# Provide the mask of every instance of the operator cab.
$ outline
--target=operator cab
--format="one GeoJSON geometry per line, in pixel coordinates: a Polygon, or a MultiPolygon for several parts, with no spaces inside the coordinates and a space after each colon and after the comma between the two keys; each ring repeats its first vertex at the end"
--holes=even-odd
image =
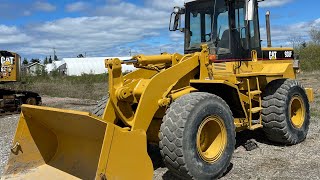
{"type": "Polygon", "coordinates": [[[255,50],[261,55],[261,48],[258,13],[258,4],[257,0],[198,0],[186,3],[184,8],[175,7],[174,11],[172,14],[170,24],[170,31],[174,31],[179,30],[185,33],[185,54],[201,51],[201,45],[206,43],[209,47],[210,53],[216,55],[217,60],[228,61],[247,60],[251,59],[251,51],[255,50]],[[185,27],[181,29],[181,16],[185,15],[185,27]]]}

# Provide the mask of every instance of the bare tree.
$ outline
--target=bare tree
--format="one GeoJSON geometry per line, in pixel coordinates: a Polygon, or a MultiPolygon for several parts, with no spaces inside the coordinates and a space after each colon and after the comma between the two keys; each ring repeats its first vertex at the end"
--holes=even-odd
{"type": "Polygon", "coordinates": [[[288,40],[291,44],[294,49],[298,48],[305,42],[302,36],[300,35],[295,35],[293,34],[289,36],[288,40]]]}
{"type": "Polygon", "coordinates": [[[311,32],[309,32],[312,42],[318,45],[320,45],[320,30],[319,30],[314,27],[309,31],[311,32]]]}

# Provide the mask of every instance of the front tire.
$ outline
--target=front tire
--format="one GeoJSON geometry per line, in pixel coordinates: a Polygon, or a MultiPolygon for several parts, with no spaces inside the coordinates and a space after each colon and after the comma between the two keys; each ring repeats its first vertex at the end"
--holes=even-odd
{"type": "Polygon", "coordinates": [[[229,166],[235,146],[235,132],[234,119],[231,110],[224,100],[217,96],[207,93],[191,93],[180,98],[171,104],[170,108],[167,111],[160,129],[160,140],[159,145],[161,154],[166,165],[174,174],[182,178],[189,179],[216,179],[222,176],[226,171],[229,166]]]}
{"type": "Polygon", "coordinates": [[[265,133],[269,140],[279,143],[289,145],[293,145],[304,141],[307,135],[309,129],[310,119],[310,110],[308,98],[304,89],[302,85],[298,81],[294,80],[277,80],[270,83],[266,88],[263,98],[262,107],[263,105],[262,116],[263,124],[265,133]]]}
{"type": "Polygon", "coordinates": [[[101,117],[102,118],[105,108],[109,98],[107,97],[109,96],[104,96],[93,109],[93,110],[90,112],[94,115],[98,117],[101,117]]]}

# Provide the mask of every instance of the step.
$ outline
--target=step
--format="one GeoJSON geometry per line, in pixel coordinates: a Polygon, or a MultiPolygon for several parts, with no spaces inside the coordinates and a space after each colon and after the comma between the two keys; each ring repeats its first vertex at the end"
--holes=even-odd
{"type": "Polygon", "coordinates": [[[256,107],[251,109],[251,113],[254,114],[261,112],[263,108],[261,107],[256,107]]]}
{"type": "Polygon", "coordinates": [[[263,128],[263,125],[259,124],[255,124],[257,125],[252,125],[250,128],[250,130],[254,130],[258,129],[263,128]]]}
{"type": "Polygon", "coordinates": [[[252,124],[260,124],[261,121],[259,119],[257,120],[252,120],[252,124]]]}
{"type": "MultiPolygon", "coordinates": [[[[262,94],[262,91],[256,90],[254,91],[250,91],[250,95],[253,96],[259,95],[262,94]]],[[[247,94],[248,94],[248,93],[247,92],[247,94]]]]}

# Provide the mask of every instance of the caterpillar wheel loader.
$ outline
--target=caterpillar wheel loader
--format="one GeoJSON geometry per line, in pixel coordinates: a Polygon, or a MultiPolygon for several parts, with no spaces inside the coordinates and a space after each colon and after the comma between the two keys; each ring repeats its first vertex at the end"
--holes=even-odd
{"type": "Polygon", "coordinates": [[[293,145],[304,141],[308,132],[310,117],[309,102],[313,101],[313,89],[303,87],[296,79],[297,69],[294,68],[294,53],[292,48],[261,48],[258,14],[258,0],[199,0],[186,3],[184,8],[174,8],[170,25],[172,31],[181,30],[185,35],[185,54],[137,55],[128,60],[108,59],[105,64],[109,72],[109,97],[105,109],[102,102],[95,111],[91,113],[27,105],[23,105],[21,114],[9,160],[3,179],[153,179],[153,165],[147,150],[147,143],[158,144],[165,164],[173,174],[183,179],[217,179],[225,173],[230,163],[234,151],[236,131],[263,129],[270,141],[289,145],[293,145]],[[124,76],[121,70],[122,64],[132,64],[139,69],[124,76]],[[181,22],[186,22],[182,29],[181,22]]]}
{"type": "MultiPolygon", "coordinates": [[[[8,89],[0,88],[0,111],[3,112],[11,111],[11,112],[20,110],[21,105],[24,104],[37,105],[41,105],[41,98],[39,94],[34,92],[28,91],[23,91],[8,89]]],[[[16,53],[11,52],[7,51],[0,51],[1,68],[0,73],[0,84],[4,84],[15,83],[21,81],[20,70],[20,64],[21,60],[20,56],[16,53]]]]}

